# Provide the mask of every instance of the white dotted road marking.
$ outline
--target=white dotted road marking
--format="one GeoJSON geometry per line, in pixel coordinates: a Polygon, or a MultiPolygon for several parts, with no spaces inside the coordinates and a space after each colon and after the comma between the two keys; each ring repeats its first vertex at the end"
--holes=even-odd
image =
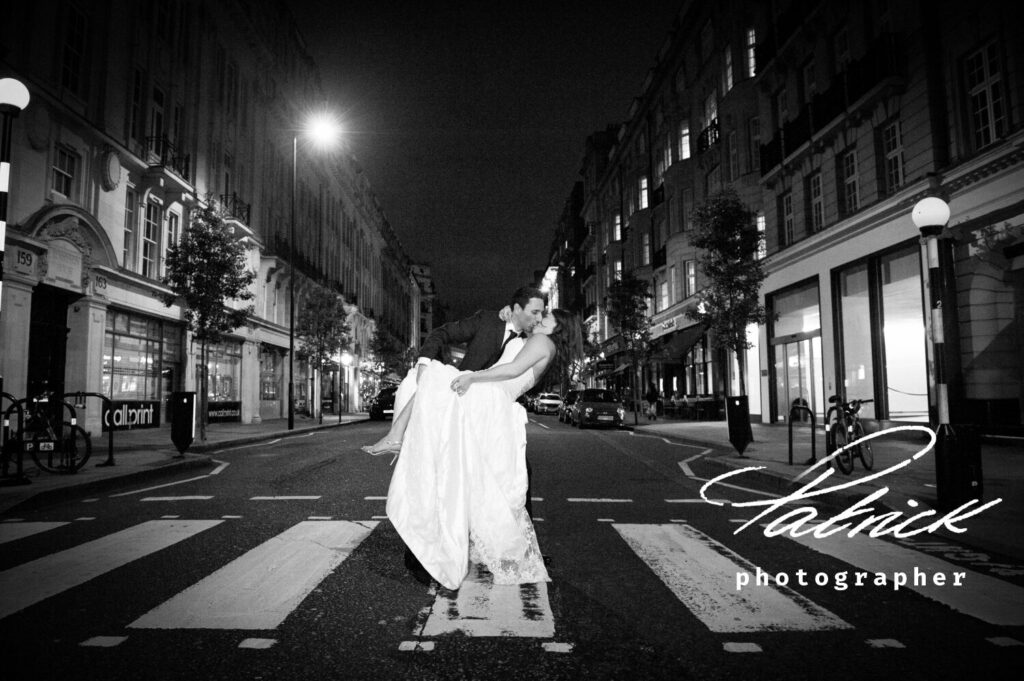
{"type": "Polygon", "coordinates": [[[160,517],[162,518],[160,519],[177,519],[181,517],[178,515],[164,515],[160,517]]]}
{"type": "Polygon", "coordinates": [[[224,515],[223,514],[222,519],[240,519],[244,516],[240,515],[224,515]]]}
{"type": "Polygon", "coordinates": [[[207,475],[187,479],[145,488],[116,494],[109,495],[109,498],[114,498],[142,493],[171,486],[207,479],[207,475]]]}
{"type": "Polygon", "coordinates": [[[561,653],[571,653],[574,647],[572,643],[562,642],[542,642],[542,647],[546,652],[561,653]]]}
{"type": "Polygon", "coordinates": [[[190,495],[188,496],[179,496],[157,497],[146,497],[141,499],[142,502],[155,502],[178,501],[189,501],[208,500],[213,498],[213,496],[207,495],[190,495]]]}
{"type": "Polygon", "coordinates": [[[435,644],[433,641],[402,641],[399,645],[399,650],[404,652],[433,651],[435,644]]]}
{"type": "Polygon", "coordinates": [[[97,519],[94,517],[79,517],[74,519],[77,521],[91,521],[97,519]]]}
{"type": "Polygon", "coordinates": [[[365,499],[363,500],[387,500],[387,496],[367,496],[363,498],[365,499]]]}
{"type": "Polygon", "coordinates": [[[905,645],[894,639],[868,639],[866,642],[868,646],[875,648],[905,648],[905,645]]]}
{"type": "Polygon", "coordinates": [[[384,520],[388,519],[388,516],[384,515],[375,515],[370,517],[373,520],[384,520]]]}
{"type": "Polygon", "coordinates": [[[750,653],[763,652],[760,646],[754,643],[744,642],[726,642],[723,644],[723,648],[726,652],[741,653],[750,653]]]}
{"type": "Polygon", "coordinates": [[[667,503],[712,503],[716,504],[723,503],[728,503],[728,501],[723,499],[710,499],[706,501],[701,498],[696,498],[694,499],[665,499],[664,501],[667,503]]]}
{"type": "Polygon", "coordinates": [[[536,517],[531,519],[534,522],[544,522],[545,519],[541,517],[536,517]]]}
{"type": "Polygon", "coordinates": [[[1015,646],[1020,646],[1024,645],[1021,641],[1010,637],[991,637],[986,639],[986,640],[995,645],[1004,647],[1015,646]]]}
{"type": "Polygon", "coordinates": [[[265,638],[246,638],[239,643],[238,648],[243,649],[268,649],[277,643],[277,639],[265,638]]]}
{"type": "Polygon", "coordinates": [[[688,522],[684,519],[670,519],[670,522],[677,523],[685,523],[688,522]]]}
{"type": "Polygon", "coordinates": [[[567,502],[586,503],[633,503],[633,499],[603,498],[568,498],[567,502]]]}
{"type": "Polygon", "coordinates": [[[278,501],[301,500],[318,500],[322,497],[319,495],[282,495],[280,496],[255,496],[250,498],[251,501],[278,501]]]}
{"type": "Polygon", "coordinates": [[[115,647],[127,640],[128,636],[94,636],[78,644],[84,647],[115,647]]]}
{"type": "Polygon", "coordinates": [[[331,520],[333,516],[310,516],[309,515],[308,520],[331,520]]]}
{"type": "Polygon", "coordinates": [[[531,501],[538,502],[542,502],[545,500],[541,497],[531,497],[531,501]]]}
{"type": "Polygon", "coordinates": [[[615,520],[610,518],[596,518],[597,522],[602,522],[611,523],[615,522],[615,520]]]}
{"type": "Polygon", "coordinates": [[[84,499],[80,502],[83,503],[93,503],[99,501],[99,499],[97,498],[91,498],[89,499],[84,499]]]}

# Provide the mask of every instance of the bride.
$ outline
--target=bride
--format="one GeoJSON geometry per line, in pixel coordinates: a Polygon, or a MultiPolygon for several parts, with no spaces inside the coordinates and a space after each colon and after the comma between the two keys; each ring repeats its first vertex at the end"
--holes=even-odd
{"type": "Polygon", "coordinates": [[[517,354],[509,347],[496,365],[478,372],[460,372],[455,368],[433,360],[422,373],[402,440],[401,453],[391,481],[387,502],[387,514],[404,542],[429,573],[445,588],[457,590],[468,572],[470,561],[483,564],[491,573],[495,584],[516,584],[550,581],[526,507],[525,410],[515,400],[551,369],[561,374],[572,360],[582,354],[579,324],[571,314],[558,308],[545,315],[517,354]]]}

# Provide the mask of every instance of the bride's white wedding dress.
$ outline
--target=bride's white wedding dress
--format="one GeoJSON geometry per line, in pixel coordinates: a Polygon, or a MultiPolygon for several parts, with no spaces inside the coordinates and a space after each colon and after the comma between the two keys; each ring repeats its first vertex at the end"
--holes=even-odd
{"type": "MultiPolygon", "coordinates": [[[[525,508],[527,486],[525,425],[527,412],[514,400],[532,386],[536,380],[532,368],[516,378],[505,381],[473,383],[461,398],[449,387],[459,370],[433,360],[422,373],[399,459],[388,491],[387,514],[404,542],[431,575],[447,589],[459,589],[471,562],[483,564],[491,573],[495,584],[516,584],[550,581],[539,549],[534,528],[525,508]]],[[[499,363],[512,360],[504,355],[499,363]]]]}

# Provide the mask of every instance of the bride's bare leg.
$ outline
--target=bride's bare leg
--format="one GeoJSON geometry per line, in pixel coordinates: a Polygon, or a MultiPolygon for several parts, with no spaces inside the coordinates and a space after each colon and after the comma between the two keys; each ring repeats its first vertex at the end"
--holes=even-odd
{"type": "Polygon", "coordinates": [[[368,445],[361,448],[369,454],[397,453],[400,449],[402,440],[410,419],[415,396],[413,396],[408,401],[400,413],[394,416],[391,427],[386,435],[373,445],[368,445]]]}

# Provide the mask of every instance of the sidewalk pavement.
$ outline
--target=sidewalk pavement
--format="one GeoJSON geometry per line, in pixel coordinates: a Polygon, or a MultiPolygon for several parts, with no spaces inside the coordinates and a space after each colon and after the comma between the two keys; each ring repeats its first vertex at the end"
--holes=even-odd
{"type": "Polygon", "coordinates": [[[81,469],[74,474],[62,475],[38,471],[28,454],[24,460],[24,472],[29,484],[11,484],[14,472],[12,464],[8,477],[0,478],[0,514],[28,501],[46,503],[74,496],[87,495],[116,484],[142,481],[182,470],[201,469],[213,466],[211,453],[221,449],[365,421],[369,418],[365,412],[340,416],[325,415],[323,425],[311,418],[295,415],[295,430],[288,431],[286,419],[265,420],[257,424],[229,423],[214,423],[207,426],[206,442],[199,442],[197,426],[196,438],[182,457],[172,443],[169,426],[114,432],[113,466],[97,465],[107,462],[110,458],[107,433],[92,433],[92,456],[81,469]]]}
{"type": "MultiPolygon", "coordinates": [[[[687,443],[717,448],[719,453],[701,458],[714,470],[712,476],[745,467],[764,466],[763,470],[745,472],[727,481],[734,484],[764,488],[786,496],[824,472],[824,464],[793,485],[793,479],[808,469],[811,452],[810,430],[808,426],[794,424],[792,464],[789,463],[788,425],[752,424],[753,439],[740,457],[729,441],[727,422],[723,421],[694,421],[660,418],[650,422],[642,417],[634,433],[675,438],[687,443]],[[749,485],[757,476],[762,485],[749,485]]],[[[982,504],[1000,498],[1002,502],[960,523],[967,531],[959,535],[944,530],[916,536],[918,540],[931,536],[933,540],[951,539],[983,551],[1000,554],[1024,563],[1024,439],[982,439],[981,450],[983,491],[982,504]]],[[[882,487],[891,490],[871,505],[877,509],[884,505],[884,511],[899,511],[907,517],[936,506],[936,469],[933,449],[907,466],[878,478],[818,497],[823,503],[844,509],[882,487]],[[921,503],[916,510],[907,505],[910,498],[921,503]]],[[[920,431],[905,431],[881,436],[871,441],[875,464],[871,472],[864,471],[860,459],[856,459],[853,473],[847,477],[836,471],[814,489],[822,489],[875,474],[908,459],[928,445],[928,436],[920,431]]],[[[816,434],[816,455],[819,460],[825,456],[824,430],[819,428],[816,434]]],[[[939,511],[932,519],[945,515],[939,511]]],[[[804,505],[797,501],[791,508],[804,505]]]]}

